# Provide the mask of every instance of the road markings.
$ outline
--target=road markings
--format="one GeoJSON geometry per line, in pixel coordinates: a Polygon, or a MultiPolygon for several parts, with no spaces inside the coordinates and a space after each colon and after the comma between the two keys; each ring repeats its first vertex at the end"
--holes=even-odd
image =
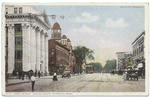
{"type": "MultiPolygon", "coordinates": [[[[90,80],[89,82],[85,84],[77,89],[77,92],[79,92],[84,88],[86,88],[84,87],[90,83],[90,80]]],[[[100,74],[98,76],[94,77],[93,78],[92,80],[96,79],[100,74]]]]}
{"type": "Polygon", "coordinates": [[[109,82],[111,87],[114,92],[118,92],[117,91],[114,87],[114,86],[111,81],[108,77],[107,74],[105,74],[109,82]]]}

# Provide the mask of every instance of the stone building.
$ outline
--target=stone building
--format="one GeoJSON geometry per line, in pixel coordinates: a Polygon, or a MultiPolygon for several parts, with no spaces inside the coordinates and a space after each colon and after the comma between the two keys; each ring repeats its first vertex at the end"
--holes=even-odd
{"type": "Polygon", "coordinates": [[[48,49],[49,53],[48,52],[49,56],[49,71],[52,75],[54,72],[58,72],[56,73],[61,74],[63,71],[68,70],[72,72],[78,71],[75,69],[79,68],[75,65],[77,65],[76,62],[77,61],[75,56],[72,52],[72,47],[70,39],[65,36],[67,35],[63,35],[61,38],[61,30],[60,25],[56,22],[53,26],[51,30],[51,38],[48,42],[49,46],[48,44],[49,49],[48,47],[49,51],[48,49]]]}
{"type": "Polygon", "coordinates": [[[133,62],[133,55],[132,54],[128,56],[124,59],[123,65],[123,69],[127,69],[128,67],[132,67],[133,68],[134,67],[133,62]]]}
{"type": "Polygon", "coordinates": [[[144,79],[145,77],[145,44],[144,46],[145,41],[144,43],[145,37],[145,31],[143,31],[134,41],[132,44],[133,56],[133,63],[135,67],[138,71],[138,75],[143,77],[144,79]]]}
{"type": "Polygon", "coordinates": [[[144,38],[145,40],[145,31],[143,31],[134,41],[132,44],[133,56],[133,63],[136,64],[144,59],[145,59],[144,53],[145,51],[144,38]]]}
{"type": "Polygon", "coordinates": [[[48,32],[47,32],[50,28],[51,27],[45,11],[44,9],[42,12],[40,12],[32,6],[26,5],[7,5],[9,6],[5,6],[6,32],[6,61],[7,65],[6,68],[8,73],[12,73],[14,70],[17,71],[26,71],[33,70],[34,72],[37,71],[41,71],[41,73],[46,75],[49,73],[48,68],[48,32]]]}
{"type": "Polygon", "coordinates": [[[117,57],[117,62],[116,67],[116,71],[122,70],[123,68],[123,63],[126,58],[132,55],[132,53],[130,52],[118,52],[116,53],[117,57]]]}

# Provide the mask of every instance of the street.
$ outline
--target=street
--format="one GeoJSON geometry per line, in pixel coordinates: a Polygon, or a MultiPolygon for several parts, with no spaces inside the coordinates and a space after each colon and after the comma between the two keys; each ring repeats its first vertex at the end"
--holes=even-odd
{"type": "MultiPolygon", "coordinates": [[[[124,75],[116,75],[118,74],[112,75],[108,73],[94,73],[92,74],[83,74],[79,75],[71,76],[71,78],[58,78],[58,81],[52,81],[52,79],[48,78],[37,78],[35,84],[35,88],[34,92],[144,92],[145,90],[145,79],[139,78],[139,80],[138,81],[134,80],[124,81],[123,76],[124,75]]],[[[6,86],[6,92],[32,92],[31,87],[31,83],[22,83],[24,84],[20,84],[14,85],[6,86]]]]}

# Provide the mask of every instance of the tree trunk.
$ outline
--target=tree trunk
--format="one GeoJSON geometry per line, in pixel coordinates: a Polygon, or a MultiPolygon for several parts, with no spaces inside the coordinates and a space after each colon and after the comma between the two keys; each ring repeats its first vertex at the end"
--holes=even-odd
{"type": "Polygon", "coordinates": [[[80,63],[80,75],[82,72],[82,65],[80,63]]]}

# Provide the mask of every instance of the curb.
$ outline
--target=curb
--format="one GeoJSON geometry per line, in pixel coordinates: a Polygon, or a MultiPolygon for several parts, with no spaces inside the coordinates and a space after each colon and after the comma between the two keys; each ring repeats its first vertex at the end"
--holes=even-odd
{"type": "Polygon", "coordinates": [[[6,84],[6,86],[15,85],[24,83],[28,83],[32,81],[24,81],[26,82],[22,82],[14,83],[6,84]]]}

